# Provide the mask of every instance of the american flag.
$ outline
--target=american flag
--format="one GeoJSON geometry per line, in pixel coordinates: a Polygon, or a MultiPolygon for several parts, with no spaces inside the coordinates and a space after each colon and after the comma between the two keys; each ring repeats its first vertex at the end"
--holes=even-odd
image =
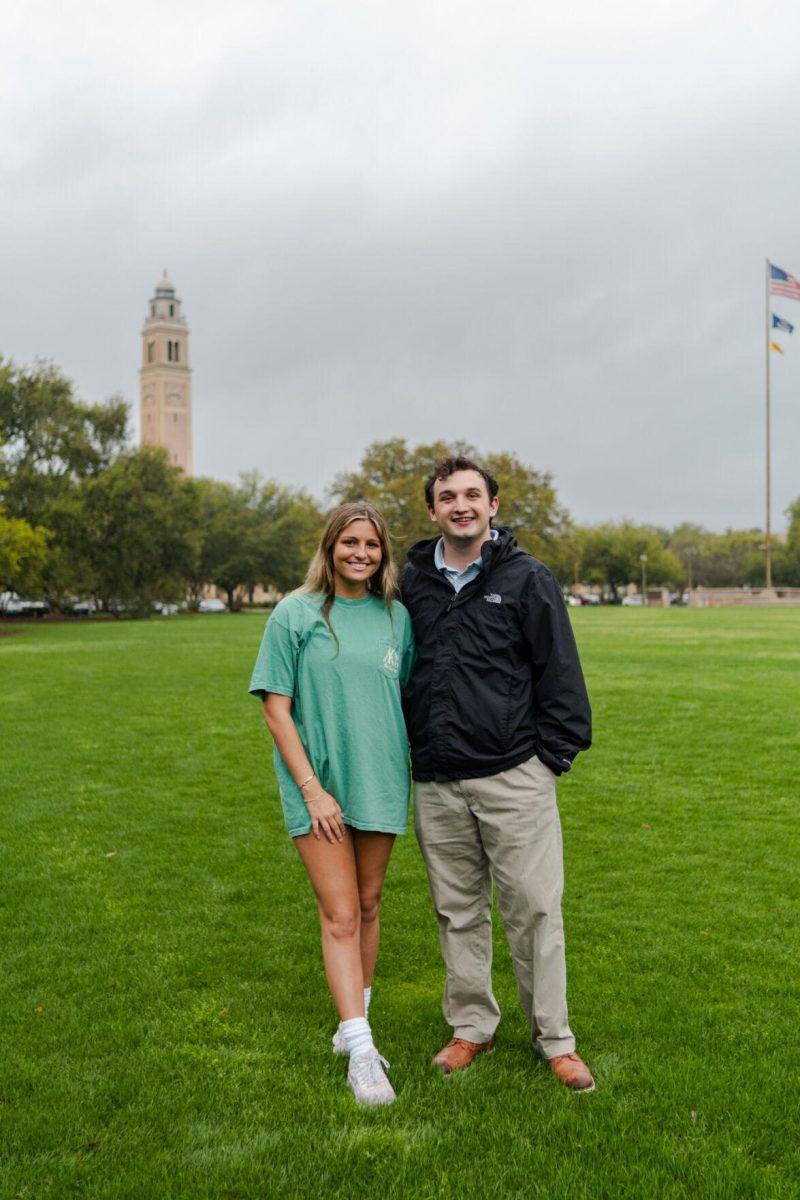
{"type": "Polygon", "coordinates": [[[774,265],[770,263],[769,267],[770,273],[769,290],[771,294],[777,295],[796,300],[800,300],[800,283],[791,275],[774,265]]]}

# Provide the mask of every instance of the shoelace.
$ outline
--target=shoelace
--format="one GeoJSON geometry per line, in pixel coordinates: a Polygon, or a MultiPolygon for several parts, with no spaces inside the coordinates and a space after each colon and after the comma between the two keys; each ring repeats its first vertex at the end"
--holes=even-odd
{"type": "Polygon", "coordinates": [[[368,1086],[376,1086],[382,1082],[379,1073],[381,1065],[388,1071],[391,1064],[376,1051],[367,1055],[359,1056],[352,1061],[353,1070],[358,1076],[360,1084],[368,1086]]]}

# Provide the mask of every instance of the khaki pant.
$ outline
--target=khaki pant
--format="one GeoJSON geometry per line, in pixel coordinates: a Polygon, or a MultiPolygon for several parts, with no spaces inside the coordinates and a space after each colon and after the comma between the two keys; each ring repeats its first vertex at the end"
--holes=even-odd
{"type": "Polygon", "coordinates": [[[415,783],[415,828],[427,870],[433,901],[439,924],[441,949],[447,970],[443,1012],[455,1035],[474,1042],[486,1042],[493,1036],[501,1014],[492,991],[492,878],[496,884],[500,909],[512,956],[521,1003],[529,1022],[535,1048],[545,1059],[575,1050],[575,1040],[568,1024],[564,938],[560,904],[563,888],[563,859],[561,833],[553,773],[535,756],[523,764],[494,776],[443,783],[415,783]]]}

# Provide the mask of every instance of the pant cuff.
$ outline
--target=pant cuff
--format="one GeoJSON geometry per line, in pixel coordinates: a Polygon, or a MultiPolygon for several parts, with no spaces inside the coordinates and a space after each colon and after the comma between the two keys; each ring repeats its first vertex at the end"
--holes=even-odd
{"type": "Polygon", "coordinates": [[[545,1039],[547,1040],[534,1039],[533,1043],[535,1051],[546,1061],[561,1055],[574,1052],[576,1048],[576,1040],[573,1036],[560,1039],[545,1039]]]}
{"type": "Polygon", "coordinates": [[[454,1038],[455,1037],[478,1044],[484,1044],[490,1041],[494,1035],[494,1030],[490,1033],[480,1030],[473,1026],[460,1026],[453,1029],[454,1038]]]}

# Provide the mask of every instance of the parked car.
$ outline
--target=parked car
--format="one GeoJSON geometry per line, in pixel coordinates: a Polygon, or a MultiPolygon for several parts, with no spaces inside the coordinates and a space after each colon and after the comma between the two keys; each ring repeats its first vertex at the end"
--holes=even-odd
{"type": "Polygon", "coordinates": [[[95,614],[98,610],[98,606],[94,600],[90,599],[78,601],[72,606],[71,612],[76,616],[89,616],[95,614]]]}
{"type": "Polygon", "coordinates": [[[22,615],[22,603],[17,593],[13,592],[4,592],[0,594],[0,614],[4,617],[13,617],[22,615]]]}
{"type": "Polygon", "coordinates": [[[227,608],[224,602],[217,598],[209,598],[200,600],[197,611],[201,613],[219,613],[226,612],[227,608]]]}
{"type": "Polygon", "coordinates": [[[44,617],[51,611],[50,606],[46,601],[22,598],[15,592],[5,592],[0,595],[0,616],[7,617],[44,617]]]}
{"type": "Polygon", "coordinates": [[[643,599],[641,594],[625,595],[621,602],[622,606],[635,607],[643,606],[643,599]]]}
{"type": "Polygon", "coordinates": [[[591,593],[585,593],[579,595],[578,599],[580,604],[583,606],[591,606],[600,605],[601,601],[599,596],[591,593]]]}
{"type": "Polygon", "coordinates": [[[571,594],[565,596],[566,604],[571,607],[578,607],[582,604],[578,597],[571,594]]]}
{"type": "Polygon", "coordinates": [[[153,601],[153,610],[162,615],[169,616],[178,614],[179,610],[179,606],[176,603],[163,601],[153,601]]]}
{"type": "Polygon", "coordinates": [[[43,600],[24,599],[21,601],[25,615],[32,615],[38,618],[42,618],[49,614],[51,610],[49,603],[43,600]]]}

